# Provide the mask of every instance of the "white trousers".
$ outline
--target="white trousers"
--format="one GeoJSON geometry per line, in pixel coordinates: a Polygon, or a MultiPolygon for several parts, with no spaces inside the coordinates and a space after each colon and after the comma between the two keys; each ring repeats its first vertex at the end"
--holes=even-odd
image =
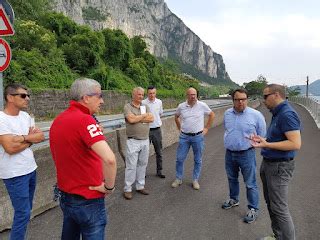
{"type": "Polygon", "coordinates": [[[136,183],[136,190],[144,189],[145,182],[146,168],[148,163],[149,151],[149,139],[141,140],[131,139],[127,139],[126,146],[126,160],[125,177],[125,181],[124,192],[132,192],[132,184],[136,183]]]}

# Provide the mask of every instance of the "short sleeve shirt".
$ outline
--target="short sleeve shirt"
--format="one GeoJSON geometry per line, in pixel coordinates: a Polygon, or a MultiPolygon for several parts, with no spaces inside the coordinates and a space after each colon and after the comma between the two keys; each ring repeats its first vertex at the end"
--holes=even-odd
{"type": "Polygon", "coordinates": [[[176,116],[180,117],[181,125],[181,131],[187,133],[196,133],[202,131],[204,127],[204,115],[208,115],[212,112],[208,105],[205,103],[201,101],[197,101],[193,106],[189,105],[186,100],[186,102],[180,103],[176,111],[176,116]]]}
{"type": "MultiPolygon", "coordinates": [[[[141,115],[141,108],[139,108],[135,107],[132,103],[127,103],[124,107],[124,113],[126,121],[126,133],[128,138],[132,138],[140,140],[144,140],[149,138],[149,123],[144,123],[140,122],[134,123],[129,123],[127,120],[127,118],[128,114],[141,115]]],[[[142,107],[143,105],[146,109],[146,112],[149,113],[150,111],[149,107],[147,105],[141,104],[142,107]]]]}
{"type": "Polygon", "coordinates": [[[150,129],[151,128],[154,128],[161,127],[162,123],[161,118],[162,112],[163,114],[163,110],[162,101],[156,97],[154,101],[150,101],[148,98],[142,101],[142,103],[146,105],[150,108],[150,112],[153,114],[154,120],[153,122],[149,124],[150,129]]]}
{"type": "MultiPolygon", "coordinates": [[[[301,123],[299,117],[297,113],[286,100],[280,104],[276,108],[271,111],[273,115],[270,125],[267,131],[267,142],[277,142],[287,140],[285,133],[290,131],[301,130],[301,123]]],[[[261,156],[268,158],[294,158],[296,151],[293,150],[289,151],[283,151],[266,148],[261,149],[261,156]]]]}
{"type": "Polygon", "coordinates": [[[75,101],[71,101],[68,109],[62,113],[54,120],[50,130],[50,147],[53,159],[56,165],[58,186],[60,190],[68,193],[80,195],[88,199],[103,197],[105,195],[97,191],[89,190],[89,186],[97,186],[101,184],[104,179],[103,175],[102,160],[91,148],[94,143],[106,140],[99,126],[86,107],[75,101]]]}
{"type": "MultiPolygon", "coordinates": [[[[34,171],[37,167],[32,150],[28,148],[18,153],[10,155],[4,149],[0,144],[0,179],[7,179],[28,174],[34,171]]],[[[0,135],[28,135],[31,124],[31,118],[29,114],[21,110],[18,115],[14,116],[8,115],[1,111],[0,114],[0,135]]]]}

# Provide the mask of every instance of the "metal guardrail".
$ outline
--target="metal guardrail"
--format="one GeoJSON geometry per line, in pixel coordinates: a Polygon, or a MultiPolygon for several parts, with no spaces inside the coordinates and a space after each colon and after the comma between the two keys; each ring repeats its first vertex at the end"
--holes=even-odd
{"type": "MultiPolygon", "coordinates": [[[[119,118],[109,119],[104,120],[100,120],[100,122],[106,131],[107,130],[112,130],[126,126],[125,125],[125,121],[124,117],[119,118]]],[[[168,109],[163,111],[162,117],[166,117],[173,116],[175,113],[176,109],[168,109]]],[[[218,104],[214,104],[208,106],[212,109],[213,109],[226,106],[233,105],[230,103],[222,103],[218,104]]]]}
{"type": "Polygon", "coordinates": [[[304,106],[310,113],[314,119],[319,129],[320,129],[320,102],[316,98],[310,97],[297,96],[293,97],[290,97],[289,100],[293,102],[304,106]]]}
{"type": "MultiPolygon", "coordinates": [[[[105,130],[112,130],[126,126],[125,125],[125,121],[124,116],[120,114],[119,117],[110,118],[106,119],[101,117],[102,116],[98,117],[99,120],[105,130]]],[[[49,133],[50,127],[46,126],[48,127],[45,127],[41,128],[44,133],[45,139],[43,142],[33,145],[33,148],[40,148],[49,144],[49,133]]],[[[232,106],[232,102],[230,101],[231,102],[227,102],[216,104],[209,104],[208,106],[212,109],[214,109],[227,106],[232,106]]],[[[175,113],[176,109],[166,109],[168,110],[164,110],[162,117],[166,117],[173,116],[175,113]]]]}

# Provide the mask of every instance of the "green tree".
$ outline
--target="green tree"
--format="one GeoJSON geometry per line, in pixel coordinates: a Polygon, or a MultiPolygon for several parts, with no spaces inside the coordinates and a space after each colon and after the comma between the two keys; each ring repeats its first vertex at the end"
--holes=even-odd
{"type": "Polygon", "coordinates": [[[136,58],[132,60],[131,60],[128,68],[127,71],[128,76],[139,86],[143,87],[147,87],[148,83],[148,73],[146,63],[144,59],[142,58],[136,58]]]}
{"type": "Polygon", "coordinates": [[[143,57],[147,48],[147,44],[146,43],[141,36],[134,36],[131,40],[130,39],[134,55],[135,58],[139,58],[143,57]]]}
{"type": "Polygon", "coordinates": [[[64,16],[62,13],[50,12],[43,16],[42,16],[40,20],[39,19],[40,24],[50,31],[55,33],[57,41],[57,46],[59,47],[66,43],[70,43],[71,41],[72,36],[78,33],[79,29],[78,25],[72,20],[68,17],[64,16]]]}
{"type": "Polygon", "coordinates": [[[66,57],[66,60],[71,69],[77,72],[81,75],[85,75],[91,70],[96,67],[100,64],[101,57],[104,50],[104,40],[103,35],[99,32],[95,32],[89,29],[82,28],[80,33],[73,36],[70,43],[64,44],[62,48],[66,57]]]}
{"type": "Polygon", "coordinates": [[[13,49],[23,49],[27,51],[34,49],[40,49],[41,53],[46,54],[50,51],[56,49],[56,40],[55,36],[52,32],[45,28],[39,25],[35,21],[27,20],[28,21],[23,20],[19,20],[15,22],[15,28],[16,34],[9,40],[10,44],[13,49]]]}
{"type": "Polygon", "coordinates": [[[261,96],[263,90],[267,85],[268,84],[266,79],[263,75],[259,75],[255,81],[252,81],[248,83],[244,83],[244,86],[247,91],[248,91],[248,95],[252,97],[253,96],[261,96]]]}
{"type": "Polygon", "coordinates": [[[22,0],[10,0],[10,3],[14,9],[15,15],[17,19],[32,20],[36,20],[40,18],[46,14],[51,8],[51,1],[47,0],[28,0],[30,1],[22,0]]]}
{"type": "Polygon", "coordinates": [[[72,73],[65,63],[62,52],[58,50],[54,51],[50,51],[47,55],[43,55],[38,49],[33,49],[29,51],[25,50],[15,50],[13,53],[13,58],[9,68],[5,73],[5,79],[6,83],[13,82],[19,82],[31,88],[68,88],[76,76],[74,73],[72,73]]]}
{"type": "Polygon", "coordinates": [[[120,30],[103,29],[102,34],[103,34],[105,41],[105,50],[103,56],[105,62],[109,65],[113,67],[118,68],[124,71],[129,67],[129,63],[133,57],[132,47],[131,46],[129,38],[120,30]]]}
{"type": "Polygon", "coordinates": [[[285,86],[285,88],[287,96],[295,96],[299,95],[301,90],[298,86],[292,87],[285,86]]]}

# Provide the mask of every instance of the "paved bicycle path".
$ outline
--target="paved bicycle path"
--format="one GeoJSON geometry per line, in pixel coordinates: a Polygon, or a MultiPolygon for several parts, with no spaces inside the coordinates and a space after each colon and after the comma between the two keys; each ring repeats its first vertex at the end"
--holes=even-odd
{"type": "MultiPolygon", "coordinates": [[[[269,218],[262,194],[262,189],[260,189],[260,215],[257,221],[251,224],[243,223],[242,218],[247,210],[244,185],[241,178],[241,187],[240,206],[229,210],[220,209],[221,203],[227,198],[228,192],[227,180],[224,167],[223,127],[220,126],[210,130],[206,138],[206,147],[203,159],[203,169],[200,181],[201,188],[198,192],[191,188],[191,172],[194,165],[190,153],[186,162],[184,183],[178,189],[172,189],[170,185],[175,175],[175,164],[176,144],[164,150],[164,172],[168,178],[162,179],[155,177],[155,160],[154,156],[150,158],[147,171],[146,186],[152,193],[148,196],[134,194],[134,198],[130,201],[123,199],[122,194],[124,171],[120,170],[117,177],[117,189],[114,194],[107,199],[107,203],[109,214],[109,222],[107,231],[108,239],[115,240],[130,239],[134,240],[151,239],[159,240],[184,239],[196,240],[201,239],[207,240],[212,239],[241,240],[254,239],[269,234],[271,231],[269,218]]],[[[301,117],[303,125],[302,138],[302,148],[296,158],[296,168],[293,180],[290,185],[290,208],[296,228],[297,239],[320,240],[320,207],[318,203],[320,199],[320,133],[312,118],[305,109],[299,106],[295,106],[301,117]]],[[[60,239],[62,220],[62,215],[59,208],[55,208],[33,219],[29,227],[28,239],[37,240],[50,239],[60,239]]],[[[269,121],[271,114],[262,106],[260,109],[269,121]]],[[[0,239],[7,239],[8,231],[0,234],[0,239]]],[[[260,166],[261,160],[259,152],[257,150],[257,165],[260,166]]],[[[261,182],[258,176],[260,187],[261,182]]]]}

